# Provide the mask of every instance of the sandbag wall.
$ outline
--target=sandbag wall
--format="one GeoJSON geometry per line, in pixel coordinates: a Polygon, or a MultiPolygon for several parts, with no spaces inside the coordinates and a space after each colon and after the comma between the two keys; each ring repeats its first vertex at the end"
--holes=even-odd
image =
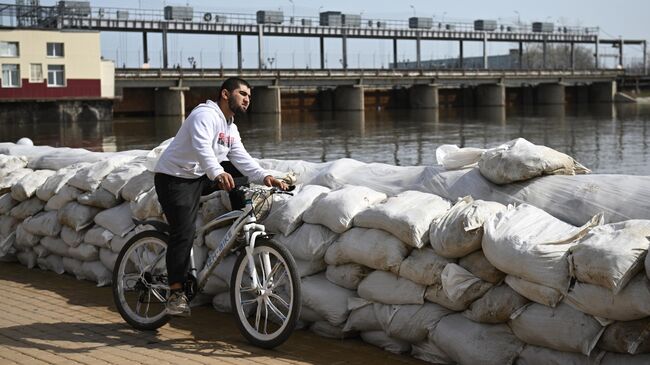
{"type": "MultiPolygon", "coordinates": [[[[300,324],[321,335],[336,338],[359,336],[365,341],[393,352],[408,354],[433,363],[450,364],[586,364],[649,363],[650,295],[647,254],[650,223],[642,220],[602,225],[599,216],[579,227],[561,221],[530,205],[507,207],[496,202],[474,201],[470,196],[453,202],[432,194],[409,190],[391,197],[363,186],[328,187],[317,185],[300,186],[294,197],[276,202],[264,223],[294,255],[302,278],[303,304],[300,324]]],[[[16,257],[23,265],[67,273],[105,285],[110,282],[111,271],[120,248],[142,227],[134,227],[131,218],[160,218],[161,213],[153,187],[153,175],[146,170],[144,158],[132,156],[72,165],[58,170],[30,170],[24,158],[0,155],[0,216],[0,256],[7,260],[16,257]]],[[[229,256],[214,272],[205,290],[217,310],[230,311],[228,288],[234,258],[229,256]]],[[[226,194],[217,194],[202,204],[198,225],[228,210],[226,194]]],[[[194,247],[199,266],[225,233],[225,228],[214,231],[194,247]]]]}

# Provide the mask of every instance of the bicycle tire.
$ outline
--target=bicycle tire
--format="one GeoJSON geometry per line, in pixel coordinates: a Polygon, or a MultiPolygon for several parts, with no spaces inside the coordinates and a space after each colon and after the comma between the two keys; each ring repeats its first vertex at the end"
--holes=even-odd
{"type": "MultiPolygon", "coordinates": [[[[165,302],[158,301],[162,311],[151,318],[138,316],[134,309],[129,306],[126,296],[125,285],[125,272],[129,263],[130,253],[134,252],[140,246],[150,243],[158,245],[161,249],[166,251],[168,243],[168,236],[158,231],[151,230],[139,233],[132,237],[124,246],[119,254],[113,269],[113,276],[112,289],[114,302],[118,311],[124,320],[133,327],[139,330],[156,330],[169,322],[170,316],[166,314],[165,307],[165,302]]],[[[138,295],[144,295],[147,291],[146,285],[140,279],[134,286],[142,285],[146,287],[140,290],[138,295]]],[[[157,265],[155,267],[161,269],[161,274],[167,275],[165,260],[163,256],[162,261],[164,269],[157,265]]],[[[149,288],[147,295],[151,297],[152,290],[149,288]]],[[[151,303],[147,302],[147,311],[151,303]]],[[[169,293],[164,293],[165,300],[169,293]]],[[[137,302],[141,304],[139,296],[137,302]]],[[[167,285],[166,281],[160,284],[167,285]]]]}
{"type": "MultiPolygon", "coordinates": [[[[241,250],[233,268],[232,281],[230,291],[231,306],[239,329],[243,336],[253,345],[267,349],[275,348],[287,340],[295,328],[300,313],[301,299],[300,279],[294,259],[285,247],[267,240],[259,241],[253,252],[257,270],[263,270],[258,255],[267,252],[272,263],[271,278],[262,279],[261,285],[266,289],[270,284],[274,284],[272,288],[264,291],[247,294],[251,298],[244,300],[242,293],[251,291],[249,290],[242,291],[242,283],[246,282],[246,270],[250,271],[245,251],[241,250]],[[282,298],[288,306],[282,314],[287,313],[284,320],[271,309],[271,313],[281,320],[279,325],[271,319],[270,323],[278,328],[270,333],[261,333],[260,319],[255,323],[250,323],[248,309],[244,307],[254,303],[243,303],[253,300],[259,301],[255,307],[256,317],[261,315],[261,308],[265,308],[264,323],[264,330],[268,330],[270,304],[279,310],[276,305],[283,303],[275,297],[281,297],[281,289],[290,289],[286,299],[282,298]],[[274,273],[276,265],[283,266],[274,273]],[[284,277],[288,278],[287,283],[283,284],[284,277]],[[264,303],[264,307],[260,306],[260,300],[264,303]]],[[[270,273],[263,273],[264,277],[270,273]]]]}

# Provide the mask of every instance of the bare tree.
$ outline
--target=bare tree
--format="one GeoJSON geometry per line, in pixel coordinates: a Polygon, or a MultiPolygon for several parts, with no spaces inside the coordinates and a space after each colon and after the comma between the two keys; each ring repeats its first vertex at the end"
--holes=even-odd
{"type": "MultiPolygon", "coordinates": [[[[558,44],[548,43],[546,49],[546,65],[544,66],[543,44],[530,44],[525,47],[522,59],[523,68],[532,69],[540,69],[545,68],[550,69],[571,69],[571,46],[568,44],[558,44]]],[[[583,46],[574,46],[574,53],[575,61],[574,65],[575,69],[594,69],[594,55],[592,50],[583,46]]]]}

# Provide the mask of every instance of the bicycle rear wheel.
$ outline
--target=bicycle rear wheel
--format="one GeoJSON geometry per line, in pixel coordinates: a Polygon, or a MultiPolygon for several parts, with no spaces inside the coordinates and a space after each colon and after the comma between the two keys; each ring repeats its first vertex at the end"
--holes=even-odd
{"type": "Polygon", "coordinates": [[[286,341],[294,329],[299,316],[301,304],[301,297],[300,280],[294,259],[286,248],[275,243],[265,240],[258,243],[254,249],[252,255],[254,264],[252,269],[245,251],[241,251],[233,269],[231,291],[231,305],[241,333],[253,345],[264,348],[273,348],[286,341]]]}
{"type": "Polygon", "coordinates": [[[114,301],[118,311],[124,320],[136,329],[145,330],[154,330],[166,324],[171,318],[166,314],[165,305],[169,290],[165,257],[166,253],[168,236],[157,231],[145,231],[136,235],[128,241],[122,249],[117,259],[113,272],[113,282],[112,286],[114,301]]]}

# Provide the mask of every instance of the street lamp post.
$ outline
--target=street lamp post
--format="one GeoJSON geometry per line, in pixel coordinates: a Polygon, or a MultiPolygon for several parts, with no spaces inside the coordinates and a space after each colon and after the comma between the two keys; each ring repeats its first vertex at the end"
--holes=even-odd
{"type": "Polygon", "coordinates": [[[416,14],[416,11],[414,5],[411,4],[410,7],[413,11],[413,15],[415,18],[416,14]]]}
{"type": "Polygon", "coordinates": [[[290,20],[290,24],[294,24],[295,14],[295,5],[293,0],[288,0],[291,4],[292,8],[292,12],[290,20]]]}

